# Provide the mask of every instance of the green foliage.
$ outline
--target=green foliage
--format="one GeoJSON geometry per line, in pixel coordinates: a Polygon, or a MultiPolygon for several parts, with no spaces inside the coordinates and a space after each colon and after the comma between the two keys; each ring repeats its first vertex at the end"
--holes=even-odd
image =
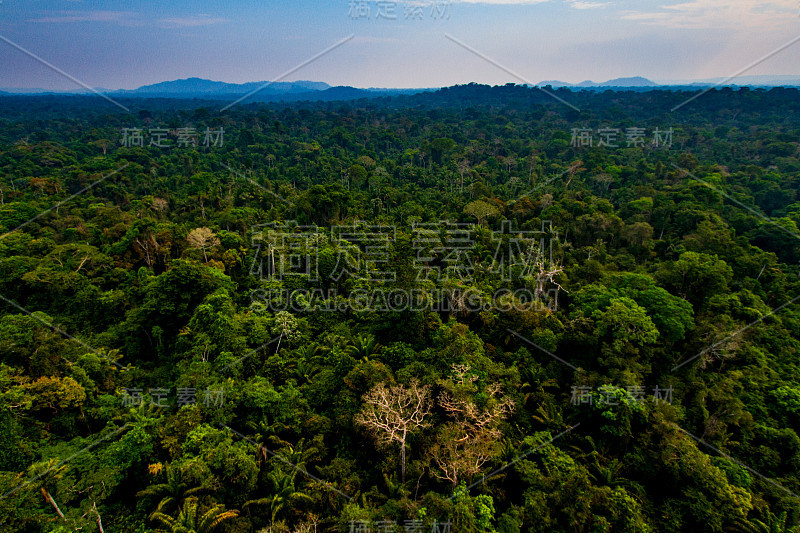
{"type": "Polygon", "coordinates": [[[800,531],[800,316],[798,164],[796,156],[798,90],[710,90],[676,114],[688,94],[662,91],[604,93],[556,91],[583,111],[575,113],[534,87],[468,85],[419,94],[362,101],[241,105],[221,113],[198,101],[140,100],[125,114],[83,98],[35,97],[0,99],[0,303],[0,521],[3,531],[33,533],[83,531],[146,532],[355,531],[354,520],[372,524],[421,519],[423,532],[450,522],[452,532],[623,531],[800,531]],[[225,146],[170,149],[116,146],[120,127],[225,128],[225,146]],[[573,128],[662,128],[670,116],[676,142],[671,149],[632,146],[580,148],[570,142],[573,128]],[[408,415],[415,400],[424,403],[419,421],[382,427],[393,407],[408,415]]]}

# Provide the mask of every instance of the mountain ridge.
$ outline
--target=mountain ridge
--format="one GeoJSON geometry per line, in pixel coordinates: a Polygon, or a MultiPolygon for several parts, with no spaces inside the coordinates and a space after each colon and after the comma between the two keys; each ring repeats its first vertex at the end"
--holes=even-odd
{"type": "Polygon", "coordinates": [[[265,81],[247,82],[241,84],[210,80],[197,77],[166,81],[142,86],[132,90],[111,91],[117,94],[239,94],[244,94],[254,91],[260,91],[283,94],[291,93],[321,91],[331,88],[328,83],[303,80],[292,82],[273,82],[265,81]]]}
{"type": "Polygon", "coordinates": [[[547,80],[539,82],[537,86],[545,86],[549,85],[553,87],[612,87],[657,87],[659,84],[640,76],[627,77],[617,78],[598,83],[590,80],[585,80],[576,84],[555,80],[547,80]]]}
{"type": "MultiPolygon", "coordinates": [[[[95,92],[120,97],[149,97],[231,99],[252,93],[252,98],[257,101],[318,99],[329,100],[346,93],[346,99],[365,98],[435,91],[444,87],[412,88],[382,88],[376,87],[362,88],[350,86],[333,86],[325,82],[305,80],[272,82],[260,81],[241,83],[231,83],[194,77],[171,80],[141,86],[135,89],[110,89],[97,87],[93,89],[78,88],[74,90],[60,90],[36,88],[16,88],[0,87],[0,95],[88,95],[95,92]]],[[[560,80],[544,80],[534,85],[540,87],[595,90],[606,88],[615,88],[637,90],[680,88],[697,88],[717,86],[746,87],[776,87],[785,86],[800,87],[800,75],[758,75],[738,77],[734,79],[716,78],[697,80],[664,80],[656,82],[641,76],[616,78],[601,82],[586,80],[576,83],[565,82],[560,80]]]]}

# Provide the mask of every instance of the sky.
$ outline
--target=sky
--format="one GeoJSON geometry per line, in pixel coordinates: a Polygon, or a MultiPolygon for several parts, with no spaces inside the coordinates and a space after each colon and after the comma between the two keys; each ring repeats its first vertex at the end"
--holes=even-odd
{"type": "Polygon", "coordinates": [[[310,80],[359,87],[439,87],[472,82],[494,84],[558,80],[574,83],[586,80],[603,81],[619,77],[641,76],[660,82],[733,76],[748,68],[743,74],[800,75],[800,0],[409,0],[405,2],[381,0],[226,0],[172,0],[0,0],[0,87],[79,90],[81,85],[111,89],[130,89],[167,80],[196,77],[229,82],[310,80]]]}

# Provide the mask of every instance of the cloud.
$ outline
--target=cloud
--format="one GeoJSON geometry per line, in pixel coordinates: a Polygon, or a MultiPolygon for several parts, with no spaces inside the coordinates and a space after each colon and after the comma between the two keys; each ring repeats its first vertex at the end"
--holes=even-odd
{"type": "Polygon", "coordinates": [[[30,19],[29,22],[44,23],[68,23],[91,22],[104,22],[131,25],[135,24],[136,13],[127,11],[104,11],[60,11],[56,14],[35,19],[30,19]]]}
{"type": "Polygon", "coordinates": [[[217,17],[212,17],[205,14],[202,14],[196,15],[181,17],[163,18],[157,21],[162,25],[172,27],[193,27],[206,26],[226,22],[226,19],[217,17]]]}
{"type": "Polygon", "coordinates": [[[537,4],[547,2],[551,0],[456,0],[451,3],[470,3],[474,4],[495,5],[516,5],[537,4]]]}
{"type": "MultiPolygon", "coordinates": [[[[110,23],[125,26],[143,26],[148,24],[140,13],[125,11],[79,11],[60,11],[50,15],[34,19],[30,19],[29,22],[38,23],[80,23],[84,22],[101,23],[110,23]]],[[[226,19],[203,14],[164,18],[155,20],[155,24],[164,28],[179,28],[207,26],[226,22],[226,19]]]]}
{"type": "Polygon", "coordinates": [[[773,27],[778,25],[798,22],[798,0],[694,0],[687,2],[662,5],[659,11],[627,11],[622,14],[623,19],[642,22],[642,23],[670,28],[696,29],[773,27]]]}
{"type": "Polygon", "coordinates": [[[581,10],[598,8],[607,6],[608,3],[601,2],[597,2],[578,0],[567,0],[570,6],[576,9],[581,9],[581,10]]]}
{"type": "MultiPolygon", "coordinates": [[[[471,4],[494,5],[534,5],[549,2],[552,0],[450,0],[450,4],[464,3],[471,4]]],[[[422,5],[434,5],[438,1],[436,0],[426,0],[428,1],[418,2],[422,5]]],[[[449,2],[438,0],[439,5],[440,4],[445,4],[449,2]]]]}
{"type": "MultiPolygon", "coordinates": [[[[454,4],[460,3],[465,4],[496,5],[533,5],[551,2],[554,0],[450,0],[449,3],[454,4]]],[[[572,8],[583,10],[608,6],[608,2],[601,2],[581,0],[561,0],[572,8]]],[[[421,5],[431,5],[437,2],[442,3],[447,3],[447,0],[410,0],[406,3],[410,4],[415,3],[421,5]]]]}

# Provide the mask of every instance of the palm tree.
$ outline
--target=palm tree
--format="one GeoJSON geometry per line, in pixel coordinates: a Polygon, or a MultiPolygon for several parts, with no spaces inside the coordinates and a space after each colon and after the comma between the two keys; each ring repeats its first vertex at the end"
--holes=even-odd
{"type": "MultiPolygon", "coordinates": [[[[281,422],[270,422],[268,415],[264,415],[259,422],[251,421],[246,424],[248,428],[256,432],[255,440],[261,441],[265,441],[269,440],[274,446],[290,446],[290,443],[279,438],[278,434],[291,429],[289,425],[281,422]]],[[[267,447],[263,445],[258,449],[265,462],[268,460],[267,453],[267,447]]]]}
{"type": "Polygon", "coordinates": [[[787,515],[786,510],[777,515],[772,513],[767,508],[766,513],[765,522],[753,518],[737,519],[735,523],[737,530],[749,533],[782,533],[795,530],[786,525],[787,515]]]}
{"type": "Polygon", "coordinates": [[[315,356],[310,359],[301,359],[297,360],[293,373],[293,377],[297,379],[298,384],[308,383],[312,383],[314,378],[323,368],[319,356],[315,356]]]}
{"type": "Polygon", "coordinates": [[[380,351],[381,345],[377,343],[374,336],[370,334],[364,335],[359,334],[346,349],[346,353],[357,359],[361,359],[363,361],[367,361],[370,356],[380,351]]]}
{"type": "Polygon", "coordinates": [[[320,368],[319,363],[322,359],[319,354],[321,350],[319,345],[315,343],[309,343],[301,346],[294,350],[294,354],[284,366],[285,370],[290,372],[292,377],[296,379],[298,383],[311,382],[311,375],[320,368]]]}
{"type": "Polygon", "coordinates": [[[313,342],[306,344],[304,344],[296,349],[295,353],[298,358],[310,360],[316,356],[320,350],[320,346],[313,342]]]}
{"type": "Polygon", "coordinates": [[[612,459],[608,461],[601,461],[599,454],[594,454],[594,462],[590,468],[590,477],[598,486],[607,486],[613,488],[623,488],[643,502],[644,496],[642,487],[636,483],[627,479],[623,476],[624,464],[617,459],[612,459]]]}
{"type": "Polygon", "coordinates": [[[303,470],[309,458],[319,454],[319,450],[313,442],[309,446],[305,438],[301,438],[294,447],[290,444],[276,453],[280,456],[281,462],[287,465],[292,465],[294,470],[303,470]]]}
{"type": "Polygon", "coordinates": [[[559,408],[553,404],[547,403],[537,407],[536,411],[532,415],[532,419],[548,427],[559,426],[563,425],[563,414],[559,408]]]}
{"type": "Polygon", "coordinates": [[[302,492],[298,492],[295,488],[294,482],[297,472],[295,469],[290,475],[280,470],[274,470],[267,475],[271,485],[271,495],[263,498],[247,501],[244,505],[245,508],[251,505],[265,505],[269,510],[272,524],[274,524],[280,512],[284,509],[286,505],[298,501],[312,502],[312,498],[302,492]]]}
{"type": "Polygon", "coordinates": [[[145,498],[150,497],[159,499],[158,510],[178,509],[184,501],[188,498],[202,493],[208,489],[202,485],[191,487],[184,479],[183,471],[176,467],[168,466],[166,474],[166,482],[160,484],[152,485],[137,493],[137,498],[145,498]]]}
{"type": "Polygon", "coordinates": [[[164,513],[160,505],[156,511],[149,516],[151,520],[159,522],[166,529],[157,529],[155,533],[211,533],[224,521],[238,516],[239,510],[224,511],[224,505],[215,504],[198,518],[198,499],[193,496],[186,499],[178,516],[174,518],[164,513]]]}

